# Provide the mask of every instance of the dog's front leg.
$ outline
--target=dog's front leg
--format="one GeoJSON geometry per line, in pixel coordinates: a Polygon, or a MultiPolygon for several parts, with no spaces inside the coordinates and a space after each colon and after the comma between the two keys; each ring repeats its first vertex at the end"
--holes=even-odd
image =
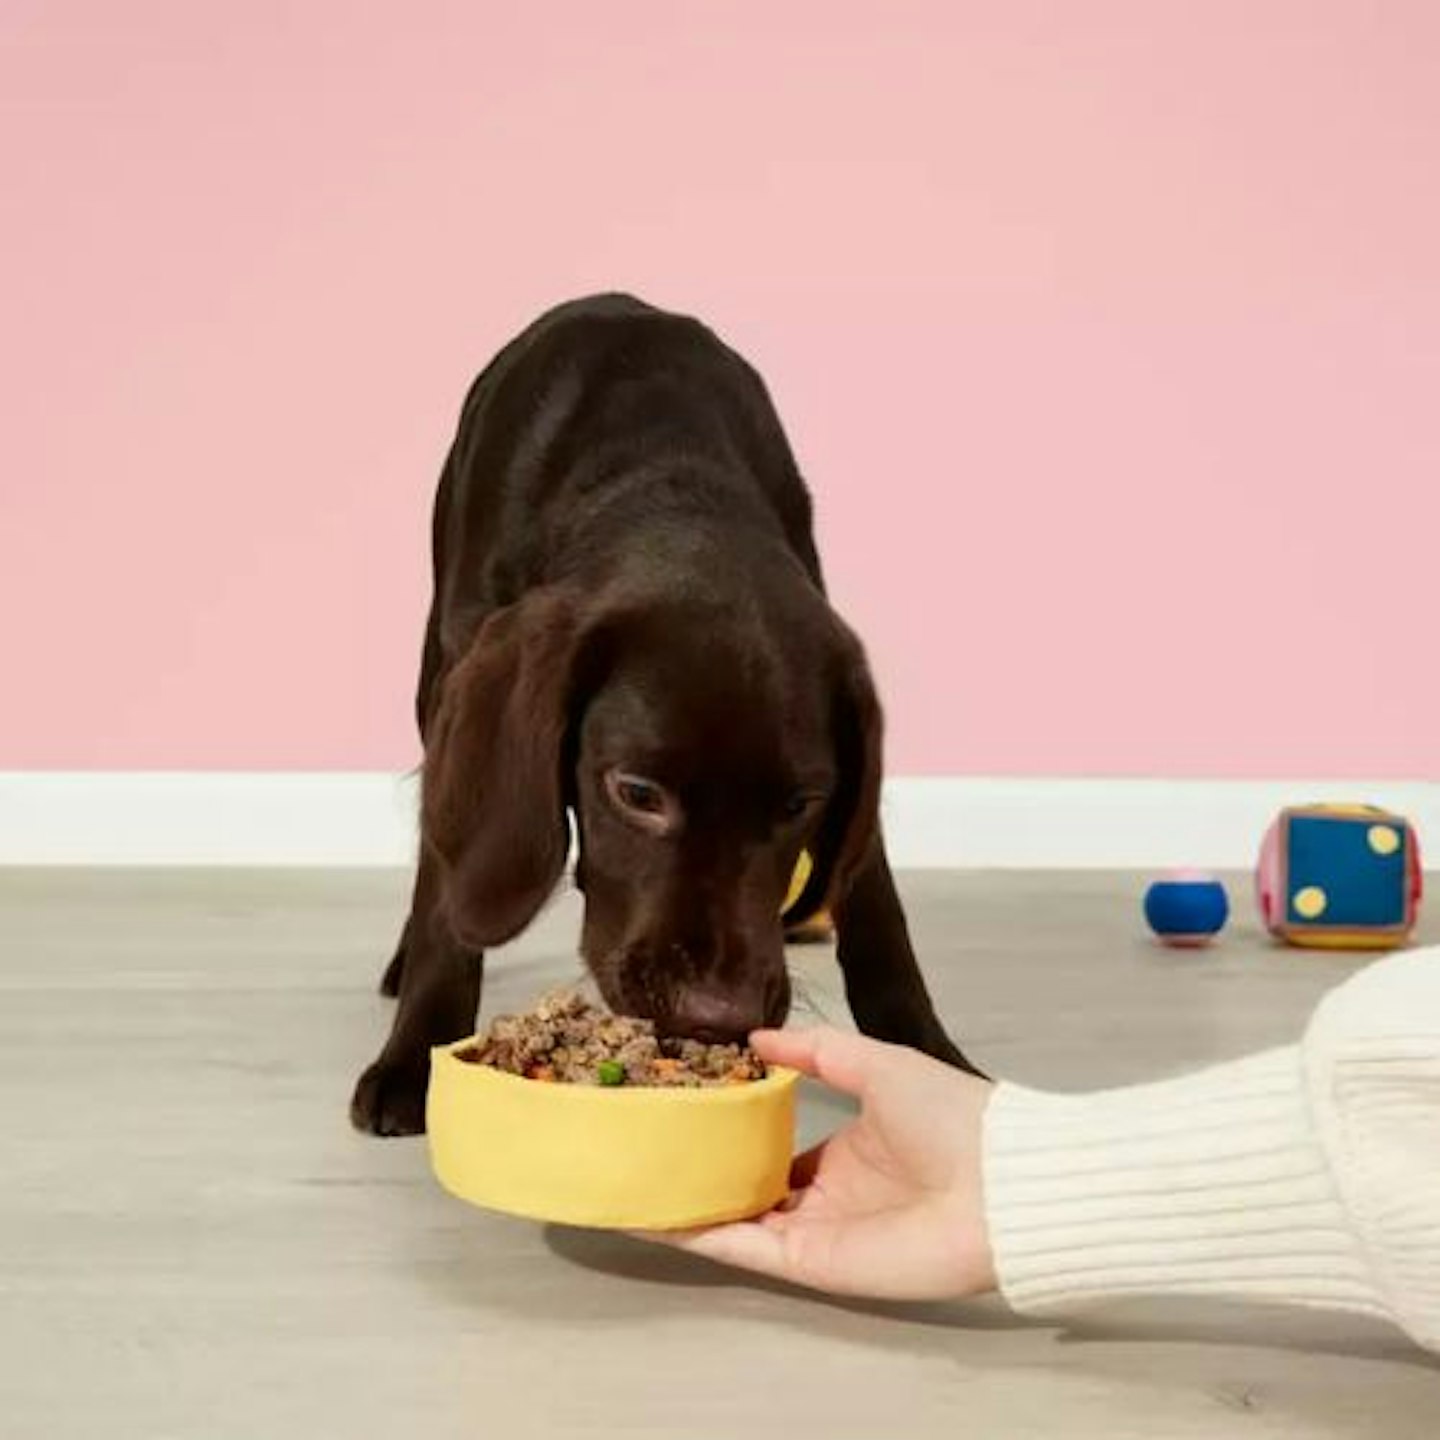
{"type": "Polygon", "coordinates": [[[877,836],[848,891],[835,905],[838,952],[849,1006],[860,1031],[872,1037],[914,1048],[973,1074],[982,1074],[950,1039],[937,1016],[911,944],[904,914],[881,838],[877,836]]]}
{"type": "Polygon", "coordinates": [[[411,911],[397,956],[386,976],[397,981],[399,1002],[390,1035],[380,1054],[359,1079],[351,1103],[351,1122],[362,1131],[385,1136],[416,1134],[424,1130],[430,1047],[465,1037],[474,1029],[483,977],[483,952],[462,948],[452,936],[439,906],[439,879],[433,859],[422,855],[411,911]]]}

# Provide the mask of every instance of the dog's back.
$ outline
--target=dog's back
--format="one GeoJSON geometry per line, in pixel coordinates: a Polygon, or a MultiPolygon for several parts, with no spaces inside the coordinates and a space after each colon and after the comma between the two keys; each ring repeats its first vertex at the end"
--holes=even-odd
{"type": "Polygon", "coordinates": [[[810,499],[766,388],[753,368],[698,320],[657,309],[629,295],[607,294],[566,302],[543,315],[504,348],[470,388],[436,501],[435,532],[437,579],[483,576],[487,606],[506,604],[562,567],[584,563],[596,547],[633,542],[637,526],[673,517],[720,514],[737,525],[749,520],[781,535],[818,586],[821,576],[812,540],[810,499]]]}

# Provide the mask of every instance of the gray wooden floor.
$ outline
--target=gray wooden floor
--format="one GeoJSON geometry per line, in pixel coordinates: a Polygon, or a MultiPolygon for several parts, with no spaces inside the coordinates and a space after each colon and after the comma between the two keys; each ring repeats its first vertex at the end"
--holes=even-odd
{"type": "MultiPolygon", "coordinates": [[[[1440,1432],[1440,1370],[1381,1329],[1323,1317],[1138,1305],[1070,1330],[1021,1324],[995,1302],[926,1307],[842,1305],[755,1284],[622,1238],[556,1231],[468,1210],[429,1181],[421,1142],[362,1140],[345,1123],[350,1082],[379,1042],[389,1010],[373,989],[401,915],[407,877],[398,874],[0,872],[0,1435],[6,1440],[416,1436],[759,1437],[1296,1436],[1433,1437],[1440,1432]]],[[[995,1070],[1035,1084],[1078,1087],[1136,1079],[1290,1039],[1317,996],[1357,961],[1267,950],[1253,931],[1240,893],[1241,926],[1212,955],[1172,955],[1143,940],[1133,876],[905,876],[914,927],[943,1010],[971,1054],[995,1070]]],[[[574,972],[575,908],[565,899],[514,948],[492,959],[487,1010],[524,1003],[541,985],[574,972]]],[[[839,1017],[828,953],[804,950],[795,959],[814,1007],[839,1017]]],[[[836,1122],[837,1106],[811,1096],[803,1121],[809,1134],[836,1122]]]]}

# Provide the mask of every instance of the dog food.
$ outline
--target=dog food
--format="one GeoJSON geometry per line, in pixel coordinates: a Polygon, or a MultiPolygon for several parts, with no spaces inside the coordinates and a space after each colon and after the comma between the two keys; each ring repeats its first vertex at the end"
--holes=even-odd
{"type": "Polygon", "coordinates": [[[712,1087],[763,1079],[767,1068],[748,1046],[706,1043],[658,1036],[653,1022],[609,1013],[572,989],[547,996],[529,1014],[498,1017],[477,1047],[461,1052],[461,1058],[536,1080],[607,1086],[712,1087]]]}

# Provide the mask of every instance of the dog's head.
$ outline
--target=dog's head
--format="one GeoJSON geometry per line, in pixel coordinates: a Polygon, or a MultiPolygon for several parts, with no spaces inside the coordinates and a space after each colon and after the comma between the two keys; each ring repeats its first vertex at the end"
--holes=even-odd
{"type": "Polygon", "coordinates": [[[727,1039],[784,1019],[790,1005],[780,912],[800,851],[809,849],[814,869],[790,918],[809,915],[844,891],[875,837],[881,768],[881,716],[861,646],[816,591],[793,585],[777,608],[658,598],[599,599],[559,587],[539,590],[487,619],[444,683],[427,730],[422,813],[423,842],[443,870],[445,918],[463,944],[477,949],[507,941],[531,922],[562,876],[569,846],[568,810],[576,815],[580,846],[576,875],[585,896],[583,956],[612,1008],[653,1019],[668,1033],[727,1039]]]}

